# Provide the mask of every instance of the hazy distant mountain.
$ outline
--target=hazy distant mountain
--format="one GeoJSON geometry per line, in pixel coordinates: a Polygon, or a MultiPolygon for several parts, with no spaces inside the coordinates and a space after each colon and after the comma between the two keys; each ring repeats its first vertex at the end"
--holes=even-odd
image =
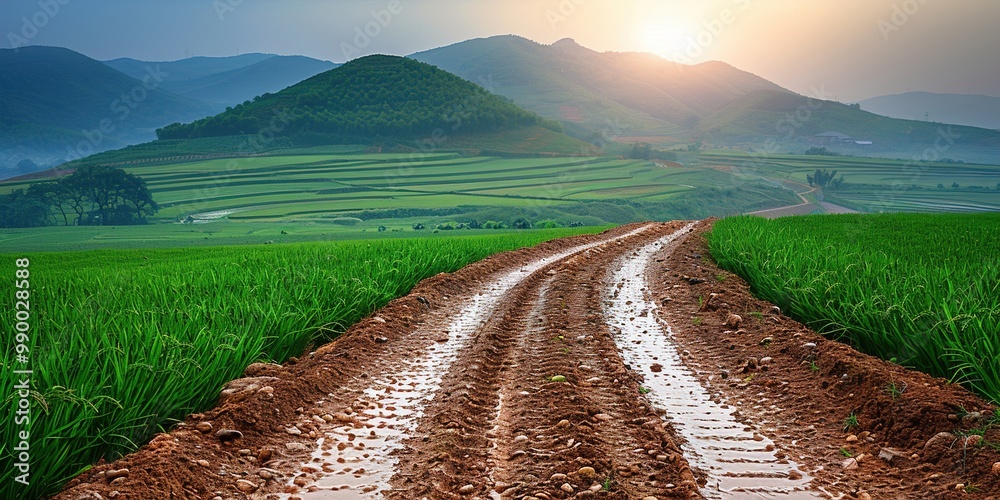
{"type": "Polygon", "coordinates": [[[192,80],[245,67],[273,57],[274,54],[250,53],[237,56],[217,57],[205,57],[201,56],[172,61],[155,62],[143,61],[130,58],[120,58],[103,62],[113,68],[135,78],[142,77],[149,65],[158,65],[163,73],[168,74],[167,81],[172,82],[192,80]]]}
{"type": "Polygon", "coordinates": [[[263,94],[276,92],[318,74],[339,66],[334,63],[302,56],[283,56],[256,53],[229,57],[196,57],[170,62],[145,62],[127,58],[107,61],[108,65],[134,77],[140,77],[149,67],[158,65],[163,73],[167,74],[163,87],[180,95],[208,102],[216,112],[263,94]]]}
{"type": "MultiPolygon", "coordinates": [[[[567,39],[546,46],[517,36],[502,36],[468,41],[410,55],[482,85],[545,117],[561,120],[569,132],[589,140],[637,137],[663,143],[682,143],[703,140],[715,145],[761,148],[777,151],[800,152],[812,145],[828,145],[831,149],[851,154],[899,157],[920,155],[941,136],[940,124],[895,119],[870,113],[855,106],[801,96],[764,79],[717,61],[686,66],[647,53],[597,53],[567,39]],[[829,132],[851,139],[828,144],[829,139],[815,136],[829,132]]],[[[1000,146],[1000,132],[978,128],[958,127],[946,150],[935,154],[968,161],[998,161],[995,148],[1000,146]]]]}
{"type": "Polygon", "coordinates": [[[641,135],[647,133],[668,133],[694,128],[700,119],[754,90],[785,91],[780,86],[718,61],[690,66],[672,62],[650,54],[636,53],[599,53],[581,46],[569,38],[550,45],[544,45],[514,35],[471,40],[411,55],[415,59],[432,64],[488,88],[545,117],[564,121],[569,129],[588,129],[591,133],[614,127],[612,135],[641,135]]]}
{"type": "Polygon", "coordinates": [[[1000,130],[1000,98],[982,95],[960,94],[945,94],[925,92],[909,92],[901,94],[881,96],[860,101],[862,109],[883,115],[898,118],[973,126],[1000,130]]]}
{"type": "Polygon", "coordinates": [[[943,127],[941,124],[891,118],[859,109],[855,106],[824,100],[812,100],[804,96],[785,92],[757,91],[737,100],[702,121],[697,130],[708,140],[719,143],[739,143],[766,136],[824,145],[829,145],[831,149],[858,148],[856,141],[869,141],[873,143],[850,152],[863,154],[869,151],[902,151],[909,147],[915,147],[922,151],[936,142],[950,151],[938,151],[940,157],[952,156],[960,147],[1000,147],[1000,131],[964,126],[943,127]],[[851,139],[826,144],[830,139],[816,136],[834,131],[851,139]],[[949,129],[952,135],[939,142],[941,131],[949,129]]]}
{"type": "Polygon", "coordinates": [[[163,88],[155,65],[137,79],[115,70],[100,62],[65,48],[30,46],[16,50],[0,49],[0,178],[25,172],[30,166],[14,172],[13,167],[26,158],[41,166],[48,166],[66,159],[148,140],[155,138],[155,129],[169,123],[202,117],[211,111],[201,102],[177,95],[163,88]]]}
{"type": "Polygon", "coordinates": [[[547,123],[540,117],[463,79],[427,64],[403,57],[376,55],[357,59],[276,93],[262,96],[247,104],[241,104],[221,114],[184,125],[175,124],[157,131],[160,139],[179,139],[254,134],[270,126],[276,135],[318,143],[372,141],[381,138],[388,140],[436,138],[446,136],[459,136],[544,125],[559,129],[558,123],[547,123]]]}

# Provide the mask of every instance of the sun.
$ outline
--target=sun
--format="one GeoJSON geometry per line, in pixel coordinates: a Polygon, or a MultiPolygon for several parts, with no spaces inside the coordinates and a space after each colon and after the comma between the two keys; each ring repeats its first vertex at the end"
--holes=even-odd
{"type": "Polygon", "coordinates": [[[670,60],[678,61],[684,59],[686,45],[690,43],[692,34],[688,28],[680,23],[661,23],[646,25],[640,29],[638,34],[639,38],[637,41],[642,50],[670,60]]]}

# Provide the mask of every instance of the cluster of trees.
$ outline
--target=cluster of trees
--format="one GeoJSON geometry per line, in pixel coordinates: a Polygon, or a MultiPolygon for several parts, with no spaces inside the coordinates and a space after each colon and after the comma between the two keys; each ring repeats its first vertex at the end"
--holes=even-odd
{"type": "MultiPolygon", "coordinates": [[[[451,221],[438,224],[434,226],[435,230],[449,231],[453,230],[474,229],[507,229],[556,228],[564,226],[556,220],[550,219],[539,220],[534,223],[524,218],[519,218],[511,222],[491,220],[481,223],[473,219],[468,222],[461,222],[451,221]]],[[[414,223],[411,229],[418,230],[423,230],[427,228],[425,224],[421,223],[414,223]]],[[[580,227],[584,225],[582,222],[572,222],[568,227],[580,227]]],[[[385,231],[380,227],[379,232],[385,231]]]]}
{"type": "Polygon", "coordinates": [[[807,175],[807,181],[810,186],[835,189],[841,187],[844,182],[844,176],[842,175],[837,179],[837,170],[830,171],[818,169],[811,175],[807,175]]]}
{"type": "Polygon", "coordinates": [[[0,196],[0,227],[37,227],[51,225],[126,225],[145,224],[148,216],[155,214],[159,207],[153,200],[144,180],[120,169],[104,166],[80,167],[72,174],[53,181],[33,184],[27,190],[19,189],[7,195],[0,196]]]}
{"type": "Polygon", "coordinates": [[[829,150],[825,147],[819,146],[814,146],[807,149],[804,153],[805,155],[824,156],[842,156],[835,152],[829,150]]]}
{"type": "Polygon", "coordinates": [[[625,153],[625,158],[630,159],[658,160],[675,161],[677,160],[676,152],[654,149],[649,143],[641,142],[631,144],[625,153]]]}

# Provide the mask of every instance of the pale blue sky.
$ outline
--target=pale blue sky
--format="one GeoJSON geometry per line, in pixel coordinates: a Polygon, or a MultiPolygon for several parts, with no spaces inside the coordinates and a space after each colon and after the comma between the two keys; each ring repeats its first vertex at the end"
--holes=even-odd
{"type": "Polygon", "coordinates": [[[722,60],[806,95],[819,88],[845,102],[910,90],[1000,95],[1000,32],[995,25],[1000,18],[1000,0],[404,0],[400,0],[393,15],[378,14],[394,6],[390,0],[40,0],[0,0],[0,47],[8,48],[17,43],[63,46],[102,60],[126,56],[144,60],[175,60],[190,55],[222,56],[250,52],[298,54],[342,63],[346,48],[357,47],[350,54],[386,53],[404,55],[472,38],[502,34],[517,34],[546,44],[568,36],[597,51],[646,51],[686,62],[722,60]],[[367,28],[378,36],[358,38],[357,31],[367,28]]]}

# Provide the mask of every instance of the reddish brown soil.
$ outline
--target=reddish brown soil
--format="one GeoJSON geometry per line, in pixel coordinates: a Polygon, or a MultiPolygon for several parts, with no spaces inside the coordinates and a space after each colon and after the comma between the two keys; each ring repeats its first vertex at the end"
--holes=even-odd
{"type": "MultiPolygon", "coordinates": [[[[682,226],[675,223],[651,225],[647,231],[552,263],[525,278],[507,294],[442,376],[441,385],[399,451],[390,499],[487,498],[494,492],[505,498],[698,498],[694,475],[677,444],[673,428],[662,421],[639,394],[639,381],[620,359],[600,307],[608,269],[621,256],[682,226]],[[553,375],[564,375],[566,382],[550,382],[553,375]]],[[[991,467],[1000,455],[982,446],[963,447],[944,442],[923,447],[938,432],[966,430],[978,423],[952,421],[958,408],[988,412],[993,408],[959,387],[878,360],[822,338],[750,296],[742,279],[713,267],[697,231],[666,251],[649,272],[655,277],[654,298],[671,297],[660,309],[670,320],[688,364],[697,370],[711,389],[735,407],[814,477],[813,487],[850,497],[895,498],[945,498],[971,495],[954,491],[956,483],[976,484],[981,499],[1000,495],[991,467]],[[847,443],[842,421],[853,411],[858,417],[857,442],[847,443]],[[843,470],[842,446],[861,458],[858,469],[843,470]],[[773,357],[765,368],[742,370],[748,357],[773,357]],[[901,453],[889,465],[877,456],[881,449],[892,447],[901,453]],[[699,312],[699,298],[715,292],[711,310],[699,312]],[[893,381],[907,390],[894,399],[884,389],[893,381]],[[730,312],[744,317],[738,328],[723,326],[730,312]],[[706,280],[695,285],[684,276],[706,280]]],[[[70,482],[57,499],[249,498],[260,499],[303,493],[290,479],[311,479],[327,470],[319,466],[303,467],[325,426],[321,414],[353,419],[367,381],[395,374],[403,362],[439,344],[443,331],[465,302],[495,276],[588,241],[604,241],[639,228],[637,224],[594,236],[573,238],[496,256],[453,273],[430,278],[318,351],[283,365],[251,365],[244,378],[229,384],[234,393],[210,411],[189,418],[136,453],[111,464],[99,464],[70,482]],[[214,433],[223,429],[239,430],[243,436],[224,443],[214,433]]]]}

